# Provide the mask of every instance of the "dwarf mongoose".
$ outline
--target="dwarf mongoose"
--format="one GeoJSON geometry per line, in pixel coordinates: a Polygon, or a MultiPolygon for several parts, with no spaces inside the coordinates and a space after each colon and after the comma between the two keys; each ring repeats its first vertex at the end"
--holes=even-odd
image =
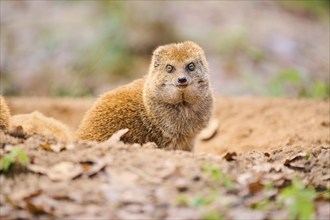
{"type": "Polygon", "coordinates": [[[10,112],[7,104],[4,98],[0,95],[0,129],[4,129],[5,130],[9,129],[10,117],[10,112]]]}
{"type": "Polygon", "coordinates": [[[50,117],[47,117],[41,113],[37,111],[27,114],[21,114],[15,115],[11,117],[11,129],[13,129],[18,126],[22,126],[24,131],[25,132],[29,134],[33,134],[35,133],[45,135],[51,135],[57,138],[58,140],[63,141],[70,141],[71,139],[71,133],[68,127],[60,121],[50,117]]]}
{"type": "Polygon", "coordinates": [[[209,82],[208,65],[203,50],[194,42],[188,41],[181,43],[164,45],[159,47],[154,51],[148,74],[144,77],[129,84],[104,94],[98,99],[94,105],[85,115],[76,134],[76,139],[103,141],[108,139],[115,132],[121,129],[128,128],[129,130],[121,139],[127,143],[138,143],[155,142],[160,148],[169,149],[177,149],[190,151],[193,147],[193,141],[197,134],[207,125],[211,115],[213,100],[209,82]]]}

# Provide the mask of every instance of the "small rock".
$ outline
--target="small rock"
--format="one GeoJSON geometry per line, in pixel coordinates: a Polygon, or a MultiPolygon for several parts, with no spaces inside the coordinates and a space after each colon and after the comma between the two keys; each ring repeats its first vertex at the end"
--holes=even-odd
{"type": "Polygon", "coordinates": [[[176,189],[180,192],[184,192],[188,190],[189,187],[187,186],[189,185],[188,181],[182,178],[179,178],[181,179],[177,179],[175,182],[175,185],[176,189]]]}

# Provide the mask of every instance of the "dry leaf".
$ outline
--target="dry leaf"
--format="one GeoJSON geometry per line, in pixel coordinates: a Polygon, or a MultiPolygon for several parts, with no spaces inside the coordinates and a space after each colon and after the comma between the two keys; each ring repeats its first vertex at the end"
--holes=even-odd
{"type": "Polygon", "coordinates": [[[257,172],[257,173],[260,172],[264,172],[266,173],[274,171],[275,172],[279,172],[286,167],[282,166],[284,165],[280,163],[270,163],[266,162],[261,165],[259,165],[253,166],[253,170],[257,172]]]}
{"type": "Polygon", "coordinates": [[[34,214],[45,214],[54,215],[53,210],[59,206],[58,202],[57,201],[52,199],[44,194],[40,194],[33,197],[27,198],[25,200],[27,209],[34,214]]]}
{"type": "Polygon", "coordinates": [[[54,144],[50,145],[50,149],[55,152],[57,152],[57,153],[66,148],[64,144],[56,143],[58,144],[54,144]]]}
{"type": "Polygon", "coordinates": [[[7,198],[8,201],[12,206],[21,208],[25,208],[25,204],[26,205],[23,201],[30,198],[37,196],[41,194],[41,190],[22,189],[21,189],[20,190],[12,192],[7,198]]]}
{"type": "Polygon", "coordinates": [[[179,165],[178,164],[171,161],[166,161],[163,166],[165,169],[159,172],[159,177],[161,177],[163,179],[167,179],[177,177],[181,177],[182,175],[181,169],[179,165]]]}
{"type": "Polygon", "coordinates": [[[110,158],[102,158],[94,162],[87,161],[85,162],[81,162],[82,167],[83,171],[83,175],[84,174],[88,176],[91,176],[95,174],[101,170],[106,166],[110,164],[112,161],[112,159],[110,158]]]}
{"type": "Polygon", "coordinates": [[[236,152],[228,152],[222,157],[228,161],[232,161],[236,160],[237,154],[236,152]]]}
{"type": "Polygon", "coordinates": [[[183,192],[187,191],[189,187],[189,183],[186,179],[182,178],[177,179],[174,183],[174,184],[176,188],[179,192],[183,192]]]}
{"type": "Polygon", "coordinates": [[[254,181],[256,182],[251,182],[248,184],[249,192],[254,195],[255,194],[263,190],[264,189],[264,185],[261,183],[259,182],[261,181],[254,181]]]}
{"type": "Polygon", "coordinates": [[[284,162],[284,165],[290,165],[290,163],[301,159],[306,158],[307,154],[306,152],[301,152],[297,154],[288,159],[287,158],[284,162]]]}
{"type": "Polygon", "coordinates": [[[51,151],[52,150],[50,146],[52,145],[46,142],[43,143],[42,144],[41,142],[40,147],[47,151],[51,151]]]}
{"type": "Polygon", "coordinates": [[[330,174],[327,174],[323,176],[322,179],[322,180],[326,181],[330,181],[330,174]]]}
{"type": "Polygon", "coordinates": [[[35,173],[44,174],[46,174],[47,170],[47,169],[41,166],[34,164],[30,164],[28,167],[29,170],[35,173]]]}
{"type": "Polygon", "coordinates": [[[288,159],[287,158],[284,162],[284,165],[288,167],[293,169],[304,170],[306,168],[305,163],[307,161],[305,161],[301,159],[306,159],[307,155],[307,153],[305,152],[301,152],[299,153],[288,159]]]}
{"type": "Polygon", "coordinates": [[[64,162],[61,162],[53,166],[48,170],[46,172],[47,175],[51,180],[56,181],[63,181],[72,179],[76,177],[82,173],[83,171],[81,165],[70,162],[64,162]]]}
{"type": "Polygon", "coordinates": [[[130,130],[126,128],[127,129],[122,129],[114,133],[109,139],[105,141],[105,143],[110,144],[116,143],[120,142],[120,138],[130,130]]]}

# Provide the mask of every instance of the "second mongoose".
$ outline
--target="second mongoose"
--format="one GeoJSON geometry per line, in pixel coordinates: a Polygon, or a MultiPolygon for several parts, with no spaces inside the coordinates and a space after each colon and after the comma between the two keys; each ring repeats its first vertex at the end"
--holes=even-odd
{"type": "Polygon", "coordinates": [[[70,141],[72,137],[71,132],[67,126],[60,121],[50,117],[47,117],[40,112],[36,111],[28,114],[19,114],[11,116],[9,108],[4,97],[0,95],[0,129],[2,129],[11,132],[15,131],[17,127],[21,126],[23,129],[23,131],[30,135],[35,134],[47,135],[51,135],[61,141],[70,141]]]}
{"type": "Polygon", "coordinates": [[[121,139],[126,143],[138,143],[143,144],[147,142],[155,142],[159,148],[185,150],[189,151],[193,149],[193,142],[195,137],[202,129],[206,127],[211,115],[213,103],[213,99],[209,81],[209,73],[208,64],[203,49],[195,43],[190,41],[181,43],[164,45],[159,47],[154,51],[148,73],[145,77],[106,93],[101,96],[90,110],[85,115],[80,125],[76,134],[76,139],[81,140],[87,140],[104,141],[111,137],[112,134],[121,129],[129,128],[129,130],[121,139]]]}
{"type": "Polygon", "coordinates": [[[66,125],[60,121],[54,118],[45,116],[45,115],[40,112],[36,111],[34,111],[34,112],[26,114],[19,114],[12,116],[10,121],[12,129],[13,130],[14,128],[21,125],[24,131],[25,132],[29,134],[40,134],[48,136],[50,135],[55,137],[60,141],[64,141],[68,142],[71,140],[72,136],[71,132],[67,126],[68,125],[66,125]]]}

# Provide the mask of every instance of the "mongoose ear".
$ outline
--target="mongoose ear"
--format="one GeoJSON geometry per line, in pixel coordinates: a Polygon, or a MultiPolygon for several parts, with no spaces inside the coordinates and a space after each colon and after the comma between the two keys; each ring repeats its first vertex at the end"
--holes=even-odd
{"type": "Polygon", "coordinates": [[[164,49],[161,45],[160,47],[156,48],[153,53],[152,62],[152,63],[154,67],[158,67],[160,65],[160,61],[163,51],[164,53],[164,49]]]}

